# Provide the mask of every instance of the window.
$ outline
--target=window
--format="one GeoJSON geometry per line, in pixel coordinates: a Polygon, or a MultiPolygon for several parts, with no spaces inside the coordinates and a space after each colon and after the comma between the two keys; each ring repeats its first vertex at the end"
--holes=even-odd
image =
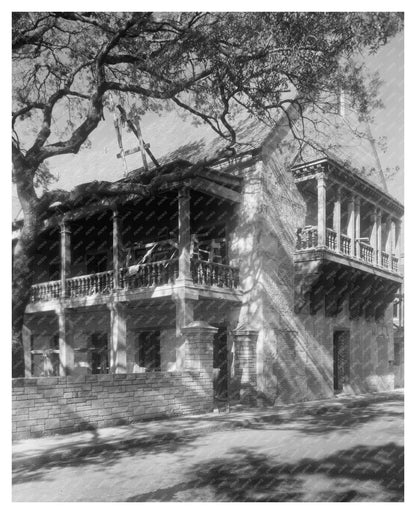
{"type": "Polygon", "coordinates": [[[156,371],[160,370],[160,331],[147,331],[139,333],[137,340],[136,363],[141,367],[146,369],[146,371],[156,371]]]}
{"type": "Polygon", "coordinates": [[[105,374],[109,373],[109,360],[108,339],[106,333],[93,333],[91,336],[91,370],[92,374],[105,374]]]}

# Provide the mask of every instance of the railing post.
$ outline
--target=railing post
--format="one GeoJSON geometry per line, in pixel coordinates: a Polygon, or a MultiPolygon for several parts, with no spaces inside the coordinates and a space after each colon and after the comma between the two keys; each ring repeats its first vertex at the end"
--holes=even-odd
{"type": "Polygon", "coordinates": [[[61,229],[60,254],[61,254],[61,274],[60,278],[61,282],[61,297],[64,298],[66,297],[66,279],[70,276],[71,258],[71,244],[70,237],[71,233],[68,224],[63,220],[60,227],[61,229]]]}
{"type": "Polygon", "coordinates": [[[113,288],[118,290],[119,286],[119,271],[120,267],[119,254],[119,234],[118,215],[118,211],[114,208],[112,217],[113,223],[113,282],[113,288]]]}
{"type": "Polygon", "coordinates": [[[335,196],[334,209],[334,213],[333,226],[336,233],[336,251],[341,254],[341,201],[342,191],[340,186],[336,186],[335,196]]]}
{"type": "Polygon", "coordinates": [[[361,236],[361,230],[360,232],[361,224],[361,201],[360,197],[357,196],[355,199],[355,240],[354,244],[355,252],[355,256],[360,259],[360,247],[359,240],[361,236]]]}
{"type": "Polygon", "coordinates": [[[192,284],[191,270],[190,265],[191,256],[190,255],[191,244],[190,223],[190,192],[188,188],[181,188],[178,193],[178,239],[179,261],[179,273],[178,280],[182,282],[184,285],[188,284],[192,284]]]}
{"type": "Polygon", "coordinates": [[[317,230],[318,234],[318,247],[326,247],[326,177],[324,173],[319,173],[317,176],[317,184],[318,206],[318,225],[317,230]]]}
{"type": "Polygon", "coordinates": [[[355,249],[355,225],[356,227],[355,220],[355,198],[352,194],[348,203],[348,225],[347,234],[350,239],[350,254],[353,255],[355,254],[354,247],[355,249]]]}

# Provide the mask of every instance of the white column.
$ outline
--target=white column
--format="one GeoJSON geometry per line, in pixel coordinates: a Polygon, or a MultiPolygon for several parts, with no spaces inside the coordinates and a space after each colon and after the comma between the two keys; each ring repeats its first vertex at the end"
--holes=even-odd
{"type": "Polygon", "coordinates": [[[318,224],[317,229],[318,247],[322,247],[326,246],[326,178],[324,173],[320,173],[317,177],[317,185],[318,207],[318,224]]]}
{"type": "Polygon", "coordinates": [[[350,250],[350,254],[354,256],[355,238],[355,226],[356,228],[355,219],[355,198],[352,194],[348,203],[348,225],[347,234],[350,239],[351,248],[350,250]]]}
{"type": "Polygon", "coordinates": [[[360,256],[360,248],[359,241],[357,241],[361,236],[360,230],[361,226],[361,199],[358,197],[356,197],[355,202],[355,238],[356,242],[354,245],[355,251],[355,255],[358,259],[360,256]]]}
{"type": "Polygon", "coordinates": [[[373,263],[376,264],[377,262],[377,209],[374,207],[373,213],[371,215],[371,223],[372,223],[371,227],[370,244],[373,249],[373,263]]]}
{"type": "Polygon", "coordinates": [[[119,289],[119,271],[120,267],[119,254],[119,235],[118,216],[118,212],[115,208],[113,211],[113,271],[113,285],[114,289],[119,289]]]}
{"type": "Polygon", "coordinates": [[[60,276],[61,282],[61,297],[66,297],[66,280],[70,275],[71,258],[70,241],[70,237],[71,233],[68,225],[64,220],[61,224],[61,242],[60,246],[61,262],[61,272],[60,276]]]}
{"type": "Polygon", "coordinates": [[[396,237],[395,244],[394,252],[400,263],[401,253],[401,221],[400,219],[396,219],[396,229],[395,233],[396,237]]]}
{"type": "Polygon", "coordinates": [[[390,228],[390,244],[388,250],[388,251],[390,255],[390,266],[392,270],[393,268],[393,257],[395,256],[396,244],[396,223],[395,219],[391,219],[390,228]]]}
{"type": "Polygon", "coordinates": [[[31,341],[32,333],[28,326],[24,323],[22,330],[22,341],[23,345],[24,357],[25,377],[32,377],[32,362],[31,345],[31,341]]]}
{"type": "Polygon", "coordinates": [[[382,253],[382,219],[381,210],[377,208],[377,214],[376,212],[377,218],[377,259],[376,261],[379,266],[381,266],[382,260],[381,251],[382,253]]]}
{"type": "Polygon", "coordinates": [[[188,283],[192,284],[190,264],[190,249],[191,245],[190,222],[190,193],[188,188],[182,188],[178,194],[178,227],[179,231],[178,236],[179,264],[179,273],[178,280],[184,284],[188,283]]]}
{"type": "Polygon", "coordinates": [[[335,192],[334,213],[333,226],[336,233],[336,251],[341,254],[341,201],[342,191],[340,186],[337,186],[335,192]]]}
{"type": "Polygon", "coordinates": [[[115,303],[110,305],[110,338],[111,336],[110,345],[110,373],[127,373],[127,325],[125,307],[121,304],[115,303]]]}
{"type": "Polygon", "coordinates": [[[66,376],[71,374],[74,367],[74,354],[72,342],[72,327],[68,330],[67,330],[69,322],[68,314],[62,306],[57,310],[59,335],[60,369],[60,376],[66,376]]]}

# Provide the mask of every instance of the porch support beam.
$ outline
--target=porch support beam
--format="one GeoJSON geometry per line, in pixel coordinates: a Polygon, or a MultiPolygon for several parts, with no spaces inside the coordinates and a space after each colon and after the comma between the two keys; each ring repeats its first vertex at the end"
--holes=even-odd
{"type": "Polygon", "coordinates": [[[336,232],[336,251],[341,254],[341,202],[342,190],[341,186],[336,186],[335,194],[334,211],[333,227],[336,232]]]}
{"type": "Polygon", "coordinates": [[[60,278],[61,282],[61,297],[64,298],[66,297],[66,279],[70,277],[71,259],[71,235],[70,228],[67,222],[63,221],[60,226],[61,234],[60,246],[61,268],[60,278]]]}
{"type": "Polygon", "coordinates": [[[377,209],[376,213],[377,221],[377,235],[376,240],[377,238],[376,253],[377,256],[376,261],[377,265],[381,266],[382,260],[381,251],[382,253],[382,217],[381,210],[377,209]]]}
{"type": "Polygon", "coordinates": [[[190,263],[191,258],[190,254],[191,246],[190,217],[190,192],[188,188],[182,188],[178,193],[178,236],[179,264],[179,274],[177,282],[182,284],[180,285],[191,285],[192,283],[190,263]]]}
{"type": "Polygon", "coordinates": [[[114,289],[119,289],[119,272],[120,268],[119,249],[119,237],[120,237],[119,233],[118,212],[116,209],[113,209],[113,214],[112,218],[113,222],[113,240],[112,244],[113,266],[113,285],[114,289]]]}
{"type": "Polygon", "coordinates": [[[360,244],[359,240],[361,236],[361,201],[360,197],[357,196],[355,199],[355,243],[354,241],[355,254],[354,252],[355,257],[360,258],[360,244]]]}
{"type": "Polygon", "coordinates": [[[72,374],[74,366],[74,353],[72,341],[73,339],[73,331],[70,323],[69,314],[63,306],[60,306],[56,311],[58,319],[59,348],[60,362],[59,372],[60,376],[66,376],[72,374]]]}
{"type": "Polygon", "coordinates": [[[26,378],[32,377],[32,367],[31,342],[32,332],[28,326],[25,323],[22,328],[22,339],[24,355],[24,370],[26,378]]]}
{"type": "Polygon", "coordinates": [[[376,264],[378,263],[377,238],[377,210],[374,206],[374,209],[371,215],[371,225],[370,244],[373,249],[373,263],[376,264]]]}
{"type": "Polygon", "coordinates": [[[318,247],[326,247],[326,177],[324,173],[319,173],[317,176],[317,186],[318,202],[317,231],[318,247]]]}
{"type": "Polygon", "coordinates": [[[120,303],[111,303],[110,306],[110,373],[114,374],[127,373],[127,328],[126,311],[124,305],[120,303]]]}

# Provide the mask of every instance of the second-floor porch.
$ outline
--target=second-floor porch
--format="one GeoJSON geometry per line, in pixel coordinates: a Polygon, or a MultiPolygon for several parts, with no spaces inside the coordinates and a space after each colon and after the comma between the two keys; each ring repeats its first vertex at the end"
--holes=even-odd
{"type": "Polygon", "coordinates": [[[239,270],[229,258],[229,237],[230,223],[239,194],[232,189],[218,188],[211,184],[210,194],[182,186],[142,200],[108,205],[80,217],[70,211],[61,216],[58,223],[45,230],[39,241],[34,278],[28,311],[43,310],[48,302],[64,301],[68,306],[87,305],[105,302],[110,294],[114,300],[123,301],[173,295],[179,288],[187,287],[192,294],[234,300],[239,296],[239,270]]]}

